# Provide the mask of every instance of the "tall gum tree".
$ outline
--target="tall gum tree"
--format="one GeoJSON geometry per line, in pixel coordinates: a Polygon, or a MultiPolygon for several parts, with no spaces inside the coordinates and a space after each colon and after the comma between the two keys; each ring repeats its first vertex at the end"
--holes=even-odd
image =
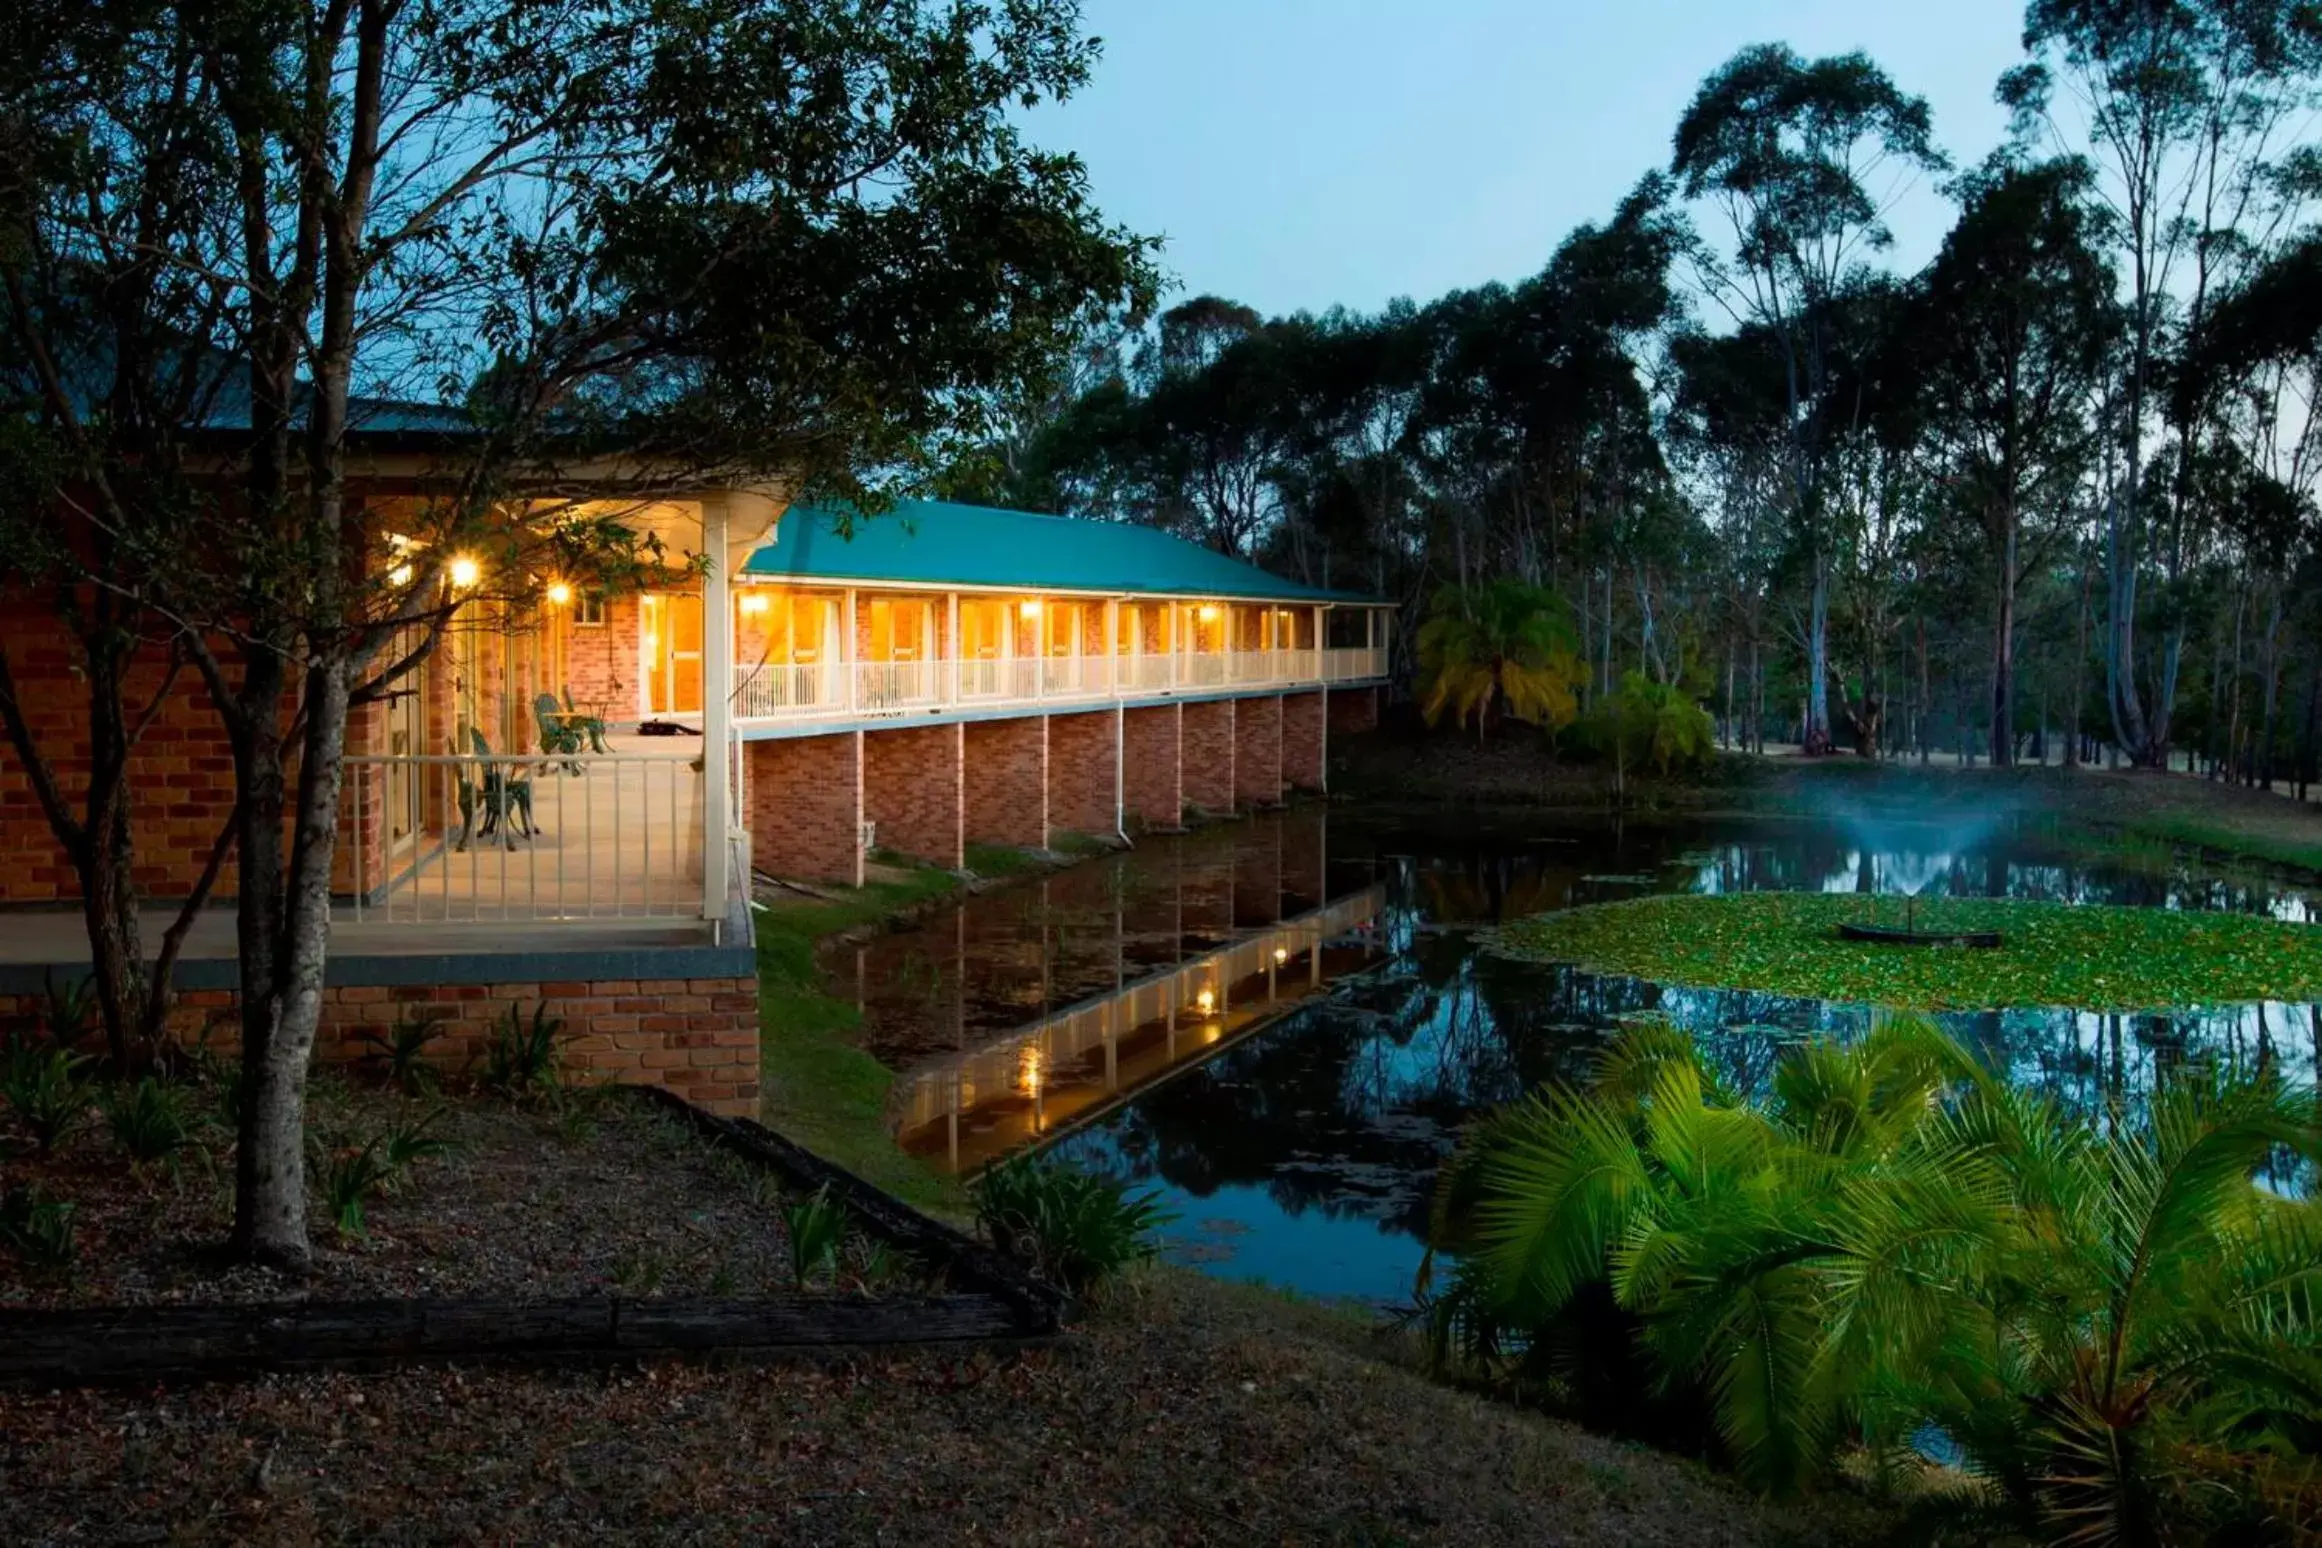
{"type": "MultiPolygon", "coordinates": [[[[139,568],[111,582],[176,626],[231,744],[238,800],[236,923],[244,1067],[233,1242],[245,1258],[294,1267],[307,1263],[302,1090],[321,1008],[345,731],[351,711],[427,658],[451,609],[444,559],[482,552],[516,575],[548,565],[651,564],[599,502],[763,482],[863,503],[987,429],[979,409],[1044,374],[1090,307],[1150,301],[1149,245],[1101,221],[1076,161],[1027,146],[1013,125],[1019,107],[1076,90],[1096,58],[1073,0],[262,0],[92,8],[62,0],[13,7],[0,103],[40,102],[5,123],[33,176],[9,184],[11,228],[0,266],[33,302],[109,276],[116,249],[179,277],[167,326],[198,338],[215,402],[200,426],[206,495],[192,511],[147,512],[127,500],[59,506],[65,520],[112,523],[139,568]],[[403,571],[350,480],[350,450],[388,399],[427,400],[436,492],[403,533],[427,559],[403,571]],[[157,104],[184,133],[124,132],[122,100],[157,104]]],[[[106,347],[59,306],[12,308],[64,464],[56,484],[106,475],[102,430],[69,366],[106,347]]]]}
{"type": "Polygon", "coordinates": [[[1934,142],[1927,103],[1900,90],[1881,68],[1861,53],[1807,60],[1786,46],[1770,44],[1743,49],[1704,81],[1677,128],[1670,168],[1683,195],[1724,226],[1725,248],[1696,249],[1698,288],[1733,323],[1757,323],[1778,339],[1783,352],[1790,518],[1807,559],[1807,686],[1804,740],[1810,754],[1830,750],[1829,621],[1833,543],[1828,528],[1827,446],[1817,435],[1809,405],[1824,393],[1832,367],[1824,327],[1830,303],[1871,254],[1892,245],[1884,213],[1905,187],[1947,165],[1934,142]]]}

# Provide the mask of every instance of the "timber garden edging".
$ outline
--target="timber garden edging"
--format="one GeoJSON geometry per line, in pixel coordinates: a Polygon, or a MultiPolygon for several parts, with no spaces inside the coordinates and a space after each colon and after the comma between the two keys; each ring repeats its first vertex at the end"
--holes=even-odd
{"type": "Polygon", "coordinates": [[[547,1299],[506,1297],[134,1305],[0,1311],[0,1383],[59,1386],[337,1368],[375,1369],[408,1363],[465,1360],[543,1364],[583,1364],[641,1358],[722,1356],[764,1360],[885,1348],[1028,1343],[1054,1337],[1071,1305],[1069,1296],[1033,1278],[1002,1255],[753,1122],[717,1117],[659,1087],[629,1087],[635,1098],[675,1114],[709,1142],[828,1195],[866,1229],[965,1287],[950,1293],[884,1297],[796,1294],[756,1298],[587,1296],[547,1299]]]}

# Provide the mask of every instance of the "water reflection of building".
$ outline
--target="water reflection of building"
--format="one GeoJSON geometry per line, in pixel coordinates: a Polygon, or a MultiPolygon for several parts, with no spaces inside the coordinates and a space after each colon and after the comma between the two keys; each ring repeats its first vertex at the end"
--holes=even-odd
{"type": "Polygon", "coordinates": [[[1374,928],[1384,906],[1384,889],[1376,886],[1249,933],[1164,971],[1044,1018],[991,1043],[925,1065],[899,1080],[894,1097],[900,1146],[951,1171],[971,1171],[1028,1144],[1054,1137],[1182,1070],[1189,1069],[1326,991],[1333,982],[1379,960],[1374,928]]]}

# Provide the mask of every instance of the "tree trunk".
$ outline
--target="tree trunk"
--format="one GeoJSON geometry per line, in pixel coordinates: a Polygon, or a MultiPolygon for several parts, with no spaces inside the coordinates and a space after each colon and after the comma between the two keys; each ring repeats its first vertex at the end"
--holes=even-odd
{"type": "Polygon", "coordinates": [[[1991,760],[1993,768],[2009,767],[2014,761],[2014,641],[2017,581],[2017,532],[2012,504],[2000,513],[2003,535],[2000,548],[1991,709],[1991,760]]]}
{"type": "Polygon", "coordinates": [[[1828,680],[1828,637],[1829,581],[1826,561],[1819,553],[1814,557],[1808,632],[1808,690],[1801,738],[1804,752],[1810,757],[1825,754],[1831,750],[1828,680]]]}

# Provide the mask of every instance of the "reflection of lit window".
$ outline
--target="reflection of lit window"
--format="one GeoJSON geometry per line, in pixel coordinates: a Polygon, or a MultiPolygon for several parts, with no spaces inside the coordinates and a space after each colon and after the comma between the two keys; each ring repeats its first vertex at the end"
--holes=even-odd
{"type": "Polygon", "coordinates": [[[1202,1016],[1209,1016],[1215,1011],[1216,997],[1212,990],[1206,987],[1198,992],[1195,1002],[1197,1009],[1202,1016]]]}
{"type": "Polygon", "coordinates": [[[1042,1055],[1037,1045],[1026,1045],[1019,1053],[1018,1085],[1026,1096],[1038,1097],[1042,1088],[1043,1080],[1042,1055]]]}

